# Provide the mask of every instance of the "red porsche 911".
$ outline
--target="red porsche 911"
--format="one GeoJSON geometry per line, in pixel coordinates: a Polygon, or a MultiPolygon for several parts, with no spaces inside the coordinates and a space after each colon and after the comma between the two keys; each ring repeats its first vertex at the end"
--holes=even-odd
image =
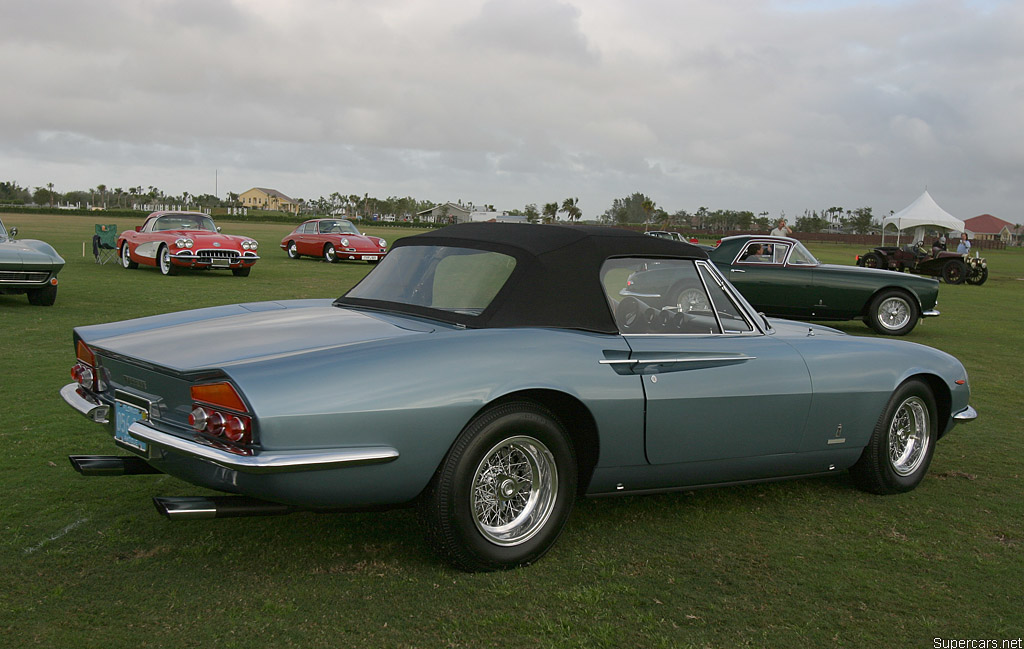
{"type": "Polygon", "coordinates": [[[292,232],[282,239],[280,246],[294,260],[302,256],[321,257],[326,261],[332,263],[342,260],[353,260],[377,263],[387,253],[387,242],[382,238],[361,234],[352,222],[342,219],[313,219],[302,223],[292,232]]]}

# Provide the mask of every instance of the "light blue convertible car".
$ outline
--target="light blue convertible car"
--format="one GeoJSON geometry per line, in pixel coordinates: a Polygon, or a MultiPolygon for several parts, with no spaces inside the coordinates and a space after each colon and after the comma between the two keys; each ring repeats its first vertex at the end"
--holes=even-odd
{"type": "Polygon", "coordinates": [[[159,511],[175,519],[416,505],[432,545],[453,564],[467,570],[503,569],[534,562],[550,548],[564,527],[576,497],[645,493],[850,471],[858,487],[881,494],[909,491],[923,479],[939,439],[959,421],[973,420],[966,370],[953,356],[910,342],[850,336],[826,327],[766,319],[756,313],[697,247],[611,228],[548,225],[464,224],[404,239],[357,285],[337,300],[275,301],[208,308],[74,329],[75,381],[60,390],[67,404],[106,428],[127,456],[71,456],[72,464],[85,476],[163,472],[234,496],[156,499],[159,511]],[[635,273],[654,267],[676,274],[673,285],[701,291],[703,298],[682,303],[630,290],[635,273]]]}

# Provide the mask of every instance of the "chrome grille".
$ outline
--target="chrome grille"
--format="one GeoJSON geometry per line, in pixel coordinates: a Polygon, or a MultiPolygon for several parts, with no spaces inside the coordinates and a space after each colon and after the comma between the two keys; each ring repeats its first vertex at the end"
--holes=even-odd
{"type": "Polygon", "coordinates": [[[240,256],[239,251],[220,249],[204,249],[195,251],[196,257],[201,260],[224,259],[232,261],[236,261],[240,256]]]}
{"type": "Polygon", "coordinates": [[[0,283],[45,283],[51,274],[47,271],[0,271],[0,283]]]}

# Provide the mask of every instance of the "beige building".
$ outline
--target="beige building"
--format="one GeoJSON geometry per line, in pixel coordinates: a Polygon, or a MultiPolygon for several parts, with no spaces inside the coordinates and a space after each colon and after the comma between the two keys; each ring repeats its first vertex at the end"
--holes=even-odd
{"type": "Polygon", "coordinates": [[[261,188],[252,188],[238,196],[242,206],[252,209],[275,210],[290,212],[296,214],[300,211],[298,202],[278,191],[273,189],[261,188]]]}

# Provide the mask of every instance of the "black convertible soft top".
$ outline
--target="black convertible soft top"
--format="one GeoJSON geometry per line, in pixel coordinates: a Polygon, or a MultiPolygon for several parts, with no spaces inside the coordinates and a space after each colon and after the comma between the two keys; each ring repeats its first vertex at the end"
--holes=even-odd
{"type": "Polygon", "coordinates": [[[707,259],[707,253],[697,246],[612,227],[572,225],[543,225],[488,223],[469,223],[449,226],[438,230],[396,240],[391,250],[409,246],[439,246],[468,248],[498,252],[515,257],[516,265],[505,286],[482,313],[475,315],[447,312],[406,304],[342,296],[335,303],[341,306],[366,306],[428,316],[475,328],[516,327],[554,327],[613,333],[618,332],[601,283],[600,270],[606,259],[617,257],[638,257],[707,259]]]}

